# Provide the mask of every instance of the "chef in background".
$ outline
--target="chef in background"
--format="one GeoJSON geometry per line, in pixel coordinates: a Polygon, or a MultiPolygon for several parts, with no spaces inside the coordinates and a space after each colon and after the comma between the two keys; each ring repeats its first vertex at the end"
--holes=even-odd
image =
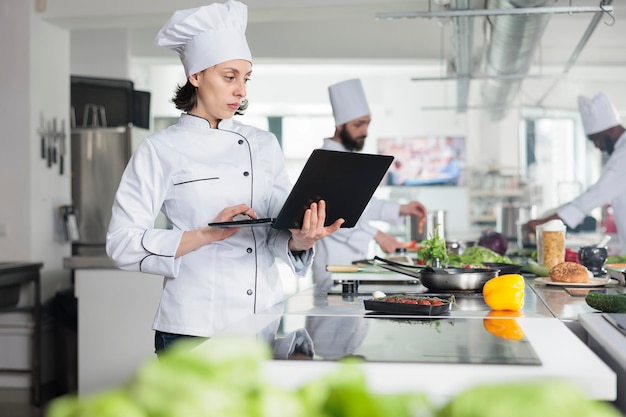
{"type": "Polygon", "coordinates": [[[626,254],[626,137],[625,130],[621,123],[619,114],[609,98],[605,93],[599,93],[594,98],[579,97],[578,103],[584,129],[586,135],[600,151],[605,152],[609,155],[599,180],[579,196],[569,203],[558,208],[555,213],[549,216],[526,223],[525,227],[528,232],[535,233],[536,226],[552,219],[560,219],[571,228],[578,226],[589,212],[595,208],[610,203],[614,211],[615,220],[620,243],[620,253],[626,254]]]}
{"type": "MultiPolygon", "coordinates": [[[[327,292],[332,286],[331,274],[326,271],[326,265],[333,264],[345,265],[367,257],[372,238],[385,253],[394,253],[397,248],[402,248],[403,244],[393,236],[375,228],[369,223],[375,220],[401,224],[403,216],[419,216],[423,224],[426,217],[426,209],[420,202],[413,201],[403,205],[373,197],[355,227],[341,229],[316,243],[316,253],[313,263],[313,276],[316,291],[320,293],[327,292]]],[[[351,79],[329,86],[329,94],[336,127],[333,137],[325,138],[321,149],[345,152],[357,152],[363,149],[371,118],[371,114],[360,79],[351,79]]]]}
{"type": "Polygon", "coordinates": [[[343,218],[325,228],[325,202],[313,202],[304,213],[301,229],[277,230],[270,227],[221,228],[207,226],[211,222],[229,221],[238,218],[276,217],[291,188],[282,151],[275,136],[269,132],[236,122],[233,117],[246,95],[246,85],[252,73],[252,59],[245,35],[248,8],[238,1],[228,0],[196,8],[176,11],[157,36],[157,44],[173,50],[180,56],[187,78],[186,84],[177,89],[173,102],[183,113],[175,125],[149,136],[140,143],[128,164],[116,193],[106,243],[107,253],[121,269],[164,276],[163,291],[153,325],[155,332],[155,351],[159,355],[180,338],[192,338],[199,343],[232,324],[283,300],[282,285],[275,259],[282,259],[295,275],[305,276],[312,263],[314,242],[340,228],[343,218]],[[154,223],[160,210],[165,214],[173,226],[168,230],[155,228],[154,223]]]}

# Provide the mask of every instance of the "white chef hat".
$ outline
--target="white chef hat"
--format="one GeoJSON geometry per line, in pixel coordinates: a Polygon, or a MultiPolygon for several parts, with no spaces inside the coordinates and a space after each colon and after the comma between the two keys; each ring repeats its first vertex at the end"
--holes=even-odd
{"type": "Polygon", "coordinates": [[[247,6],[240,2],[232,0],[228,0],[224,3],[215,3],[201,7],[176,11],[161,29],[156,38],[156,44],[173,50],[178,54],[185,69],[187,77],[217,64],[234,59],[242,59],[252,62],[251,53],[245,35],[247,23],[247,6]]]}
{"type": "Polygon", "coordinates": [[[612,127],[620,124],[620,117],[616,109],[609,98],[605,93],[599,93],[591,99],[579,95],[578,103],[584,129],[585,133],[589,135],[601,132],[612,127]]]}
{"type": "Polygon", "coordinates": [[[336,126],[342,125],[352,120],[371,114],[360,79],[351,79],[334,84],[329,87],[329,91],[330,99],[336,126]]]}

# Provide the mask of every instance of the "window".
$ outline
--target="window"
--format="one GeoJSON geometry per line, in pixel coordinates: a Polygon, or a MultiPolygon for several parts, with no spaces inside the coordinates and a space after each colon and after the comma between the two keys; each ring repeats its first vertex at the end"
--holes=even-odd
{"type": "Polygon", "coordinates": [[[601,155],[584,135],[578,113],[565,111],[538,109],[522,109],[520,153],[522,173],[531,187],[531,202],[537,205],[540,214],[569,202],[594,183],[599,178],[601,167],[601,155]]]}
{"type": "Polygon", "coordinates": [[[324,138],[331,137],[334,133],[335,126],[333,116],[327,116],[305,115],[303,116],[283,116],[282,120],[283,148],[286,160],[288,173],[292,182],[296,181],[309,156],[313,150],[322,147],[324,138]]]}

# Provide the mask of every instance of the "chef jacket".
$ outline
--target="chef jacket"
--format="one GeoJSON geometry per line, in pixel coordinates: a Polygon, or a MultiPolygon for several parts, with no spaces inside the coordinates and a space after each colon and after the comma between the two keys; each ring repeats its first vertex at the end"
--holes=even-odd
{"type": "MultiPolygon", "coordinates": [[[[313,261],[313,279],[315,283],[315,292],[320,293],[327,292],[332,286],[331,273],[326,271],[326,265],[333,264],[349,265],[352,261],[367,258],[370,244],[378,230],[369,224],[372,220],[378,220],[390,223],[398,223],[401,219],[399,212],[400,208],[399,204],[373,197],[368,204],[356,225],[352,228],[342,228],[331,235],[317,241],[315,247],[315,257],[313,261]]],[[[325,138],[321,149],[347,152],[347,150],[342,144],[329,138],[325,138]]],[[[342,181],[339,177],[336,181],[342,181]]]]}
{"type": "Polygon", "coordinates": [[[289,231],[279,231],[269,227],[243,227],[232,236],[203,246],[181,257],[175,257],[183,232],[203,228],[226,207],[246,203],[261,217],[277,217],[291,187],[285,167],[284,157],[275,136],[268,132],[227,119],[220,122],[216,130],[204,119],[183,113],[177,124],[148,137],[140,143],[126,167],[115,198],[106,243],[107,252],[119,268],[164,276],[163,292],[153,325],[155,330],[171,333],[209,337],[229,324],[269,307],[283,299],[281,279],[275,261],[277,257],[285,261],[296,275],[305,276],[311,263],[312,249],[295,258],[288,249],[289,231]],[[153,224],[160,210],[172,224],[172,229],[156,229],[153,224]]]}
{"type": "Polygon", "coordinates": [[[616,141],[614,151],[608,159],[597,182],[574,200],[558,209],[557,214],[569,227],[576,227],[592,209],[608,203],[612,204],[620,245],[620,254],[626,254],[626,131],[616,141]]]}

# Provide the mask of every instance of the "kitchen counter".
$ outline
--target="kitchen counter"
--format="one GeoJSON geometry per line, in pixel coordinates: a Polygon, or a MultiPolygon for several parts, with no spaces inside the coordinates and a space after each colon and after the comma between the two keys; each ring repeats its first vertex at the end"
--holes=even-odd
{"type": "Polygon", "coordinates": [[[137,272],[125,271],[115,268],[96,267],[94,262],[91,267],[83,267],[75,270],[75,295],[78,300],[78,392],[82,395],[118,385],[122,383],[134,374],[139,364],[154,358],[154,335],[152,324],[163,286],[163,277],[137,272]]]}
{"type": "Polygon", "coordinates": [[[604,287],[593,287],[589,288],[581,287],[567,287],[547,285],[540,283],[535,283],[533,278],[526,278],[528,286],[530,284],[533,291],[549,309],[553,316],[563,321],[577,321],[581,314],[593,313],[597,311],[586,304],[585,297],[589,291],[600,291],[610,293],[626,293],[626,288],[620,285],[615,280],[611,280],[611,284],[604,287]]]}
{"type": "MultiPolygon", "coordinates": [[[[580,314],[579,319],[581,324],[588,334],[588,345],[596,354],[616,372],[617,376],[617,385],[618,393],[626,393],[626,334],[617,329],[604,318],[602,313],[594,313],[580,314]]],[[[626,396],[619,394],[615,405],[626,415],[626,396]]]]}
{"type": "Polygon", "coordinates": [[[585,299],[586,294],[590,291],[599,291],[613,294],[626,292],[626,288],[618,283],[616,280],[611,280],[611,284],[604,287],[581,288],[577,288],[546,285],[541,283],[535,283],[533,278],[527,278],[527,285],[531,285],[532,290],[550,311],[553,316],[559,319],[574,333],[583,341],[587,341],[587,331],[584,327],[579,319],[581,315],[598,312],[586,304],[585,299]]]}
{"type": "Polygon", "coordinates": [[[63,259],[63,264],[64,268],[69,269],[118,269],[113,262],[109,257],[105,255],[91,256],[79,255],[81,256],[74,256],[63,259]]]}
{"type": "MultiPolygon", "coordinates": [[[[360,315],[364,314],[362,299],[371,297],[372,291],[379,290],[389,294],[396,293],[406,293],[413,294],[426,292],[427,288],[409,281],[403,284],[399,281],[392,283],[387,283],[380,279],[380,275],[375,275],[378,279],[375,284],[364,281],[359,285],[359,294],[342,294],[342,283],[337,284],[329,291],[329,295],[316,295],[314,289],[310,288],[287,299],[286,304],[286,314],[308,314],[312,312],[316,314],[349,315],[360,315]]],[[[489,313],[490,309],[486,304],[480,292],[459,292],[455,295],[455,302],[450,313],[452,317],[484,317],[489,313]]],[[[555,317],[533,289],[535,280],[531,277],[526,277],[526,288],[523,307],[521,313],[527,317],[555,317]]],[[[371,278],[371,274],[351,273],[335,273],[332,278],[337,282],[351,281],[358,277],[365,276],[366,280],[371,278]]],[[[450,294],[440,294],[441,298],[448,298],[450,294]]],[[[439,292],[426,294],[438,296],[439,292]]]]}
{"type": "MultiPolygon", "coordinates": [[[[293,388],[340,365],[334,360],[326,360],[335,349],[345,350],[345,354],[363,356],[363,346],[383,353],[405,343],[395,343],[397,336],[382,337],[379,330],[395,326],[405,326],[402,335],[416,333],[407,339],[417,354],[428,340],[421,332],[425,331],[437,336],[442,331],[455,343],[447,357],[415,361],[397,359],[393,351],[389,360],[364,362],[363,366],[371,388],[378,392],[424,392],[435,400],[444,401],[464,389],[479,383],[487,383],[552,378],[564,379],[576,385],[591,398],[612,401],[617,397],[616,374],[558,319],[552,313],[534,291],[533,279],[528,278],[522,318],[511,319],[506,313],[489,314],[489,309],[480,297],[460,298],[449,314],[427,317],[372,314],[364,309],[363,299],[372,297],[367,295],[346,296],[339,294],[325,296],[315,295],[314,289],[308,289],[290,297],[272,311],[258,314],[230,329],[224,335],[240,334],[255,335],[270,340],[282,340],[301,327],[307,331],[316,354],[311,360],[273,360],[265,364],[268,377],[275,383],[293,388]],[[526,356],[515,353],[521,345],[505,341],[488,347],[488,353],[480,352],[487,339],[496,337],[485,332],[487,315],[492,320],[514,320],[524,333],[523,345],[532,347],[540,364],[525,363],[526,356]],[[317,320],[323,323],[318,329],[334,326],[332,341],[320,339],[311,323],[317,320]],[[419,378],[418,375],[447,375],[451,377],[419,378]],[[504,356],[501,362],[488,363],[490,358],[504,356]],[[371,333],[373,328],[379,328],[378,333],[371,333]]],[[[411,355],[404,350],[399,355],[411,355]]]]}
{"type": "MultiPolygon", "coordinates": [[[[590,398],[610,401],[616,399],[616,374],[556,318],[524,318],[518,320],[528,340],[536,352],[542,364],[537,366],[494,364],[415,363],[407,362],[363,362],[363,368],[368,378],[368,383],[374,392],[421,392],[438,401],[444,401],[465,389],[475,385],[552,378],[566,380],[576,385],[590,398]],[[422,378],[423,375],[438,376],[422,378]]],[[[267,376],[275,383],[288,388],[292,388],[320,375],[337,368],[339,364],[333,361],[274,360],[266,363],[267,376]]],[[[480,320],[476,318],[468,318],[473,321],[480,320]]]]}

